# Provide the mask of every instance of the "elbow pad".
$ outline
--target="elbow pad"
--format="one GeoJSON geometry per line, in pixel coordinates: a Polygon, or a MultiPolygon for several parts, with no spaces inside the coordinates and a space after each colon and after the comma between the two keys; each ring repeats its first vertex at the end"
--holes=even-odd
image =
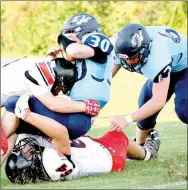
{"type": "Polygon", "coordinates": [[[63,48],[65,52],[66,53],[67,53],[66,50],[67,46],[73,43],[77,43],[77,42],[66,36],[62,33],[60,33],[57,40],[58,44],[63,46],[63,48]]]}

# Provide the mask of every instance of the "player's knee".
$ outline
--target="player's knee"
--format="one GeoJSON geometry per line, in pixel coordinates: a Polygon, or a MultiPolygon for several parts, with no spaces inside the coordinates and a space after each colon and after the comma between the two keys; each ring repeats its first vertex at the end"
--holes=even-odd
{"type": "Polygon", "coordinates": [[[188,124],[188,107],[186,103],[186,102],[183,101],[181,102],[176,103],[175,108],[176,113],[178,117],[183,123],[188,124]]]}
{"type": "Polygon", "coordinates": [[[19,97],[20,96],[13,96],[9,98],[8,98],[4,105],[5,105],[6,110],[10,112],[14,113],[15,106],[17,101],[18,101],[19,97]]]}
{"type": "Polygon", "coordinates": [[[156,122],[152,123],[153,122],[149,122],[145,120],[144,120],[137,122],[137,125],[140,130],[144,130],[153,129],[155,126],[156,122]]]}

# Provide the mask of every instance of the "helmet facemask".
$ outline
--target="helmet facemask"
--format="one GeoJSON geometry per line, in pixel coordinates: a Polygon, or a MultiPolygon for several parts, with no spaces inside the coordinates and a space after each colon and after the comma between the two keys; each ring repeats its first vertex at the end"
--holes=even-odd
{"type": "Polygon", "coordinates": [[[116,52],[116,56],[119,58],[121,62],[121,66],[126,69],[132,72],[137,72],[141,70],[141,66],[142,68],[146,63],[148,58],[149,52],[150,54],[151,43],[151,41],[147,47],[144,45],[140,51],[135,55],[129,57],[128,55],[124,54],[117,54],[116,52]]]}
{"type": "Polygon", "coordinates": [[[21,140],[20,140],[18,144],[14,147],[13,151],[9,157],[6,164],[6,172],[7,176],[12,183],[26,184],[27,183],[34,183],[41,180],[49,180],[49,177],[44,168],[42,162],[42,152],[41,148],[36,140],[32,138],[25,138],[21,140]]]}
{"type": "Polygon", "coordinates": [[[150,52],[151,44],[152,41],[145,27],[140,24],[136,24],[132,23],[134,24],[129,24],[122,28],[118,35],[116,39],[115,46],[116,57],[117,55],[121,61],[122,65],[124,65],[129,71],[136,72],[141,72],[141,67],[147,62],[148,56],[150,52]]]}

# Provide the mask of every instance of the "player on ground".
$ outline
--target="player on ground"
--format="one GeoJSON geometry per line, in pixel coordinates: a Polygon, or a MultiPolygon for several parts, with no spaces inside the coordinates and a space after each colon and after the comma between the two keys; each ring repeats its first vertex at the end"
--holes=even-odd
{"type": "MultiPolygon", "coordinates": [[[[129,141],[127,137],[123,132],[118,132],[114,131],[112,132],[108,132],[100,138],[93,138],[86,136],[81,137],[72,141],[71,144],[72,161],[68,160],[63,154],[52,149],[51,143],[50,139],[39,136],[26,134],[19,134],[16,145],[8,158],[7,162],[5,167],[7,176],[11,182],[24,184],[33,182],[42,181],[70,180],[90,175],[92,175],[114,171],[116,172],[121,171],[125,168],[126,162],[126,156],[140,159],[144,159],[145,157],[140,151],[141,148],[138,144],[137,147],[134,151],[134,156],[132,153],[132,142],[129,141]]],[[[144,152],[145,147],[143,147],[142,150],[144,152]]]]}
{"type": "MultiPolygon", "coordinates": [[[[111,123],[110,130],[121,130],[133,122],[137,122],[136,138],[136,142],[140,144],[144,143],[148,133],[156,126],[156,119],[160,111],[165,105],[174,92],[175,94],[175,110],[177,115],[181,121],[187,124],[188,122],[188,81],[187,56],[187,38],[185,35],[181,34],[174,30],[163,26],[149,26],[145,27],[140,24],[128,24],[120,30],[115,41],[115,51],[117,60],[113,73],[113,77],[117,72],[122,67],[132,72],[136,72],[144,75],[148,80],[144,85],[140,94],[139,101],[139,109],[133,113],[124,117],[116,117],[111,123]]],[[[160,144],[155,143],[156,149],[152,152],[154,157],[157,153],[160,144]]]]}

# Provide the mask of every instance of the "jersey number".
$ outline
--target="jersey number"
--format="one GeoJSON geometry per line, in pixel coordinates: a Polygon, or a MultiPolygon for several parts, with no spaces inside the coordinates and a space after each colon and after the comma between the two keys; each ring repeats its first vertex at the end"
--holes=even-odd
{"type": "Polygon", "coordinates": [[[107,52],[109,50],[110,44],[109,40],[107,39],[102,39],[98,36],[96,35],[92,35],[89,39],[91,40],[87,43],[90,45],[94,47],[99,47],[103,52],[107,52]]]}
{"type": "Polygon", "coordinates": [[[62,164],[59,168],[56,169],[56,172],[64,172],[59,176],[64,177],[70,174],[73,170],[71,169],[67,170],[67,165],[66,164],[62,164]]]}
{"type": "Polygon", "coordinates": [[[162,73],[158,75],[158,82],[161,82],[163,79],[168,77],[171,72],[172,69],[170,65],[168,65],[164,70],[163,72],[162,70],[162,73]]]}

